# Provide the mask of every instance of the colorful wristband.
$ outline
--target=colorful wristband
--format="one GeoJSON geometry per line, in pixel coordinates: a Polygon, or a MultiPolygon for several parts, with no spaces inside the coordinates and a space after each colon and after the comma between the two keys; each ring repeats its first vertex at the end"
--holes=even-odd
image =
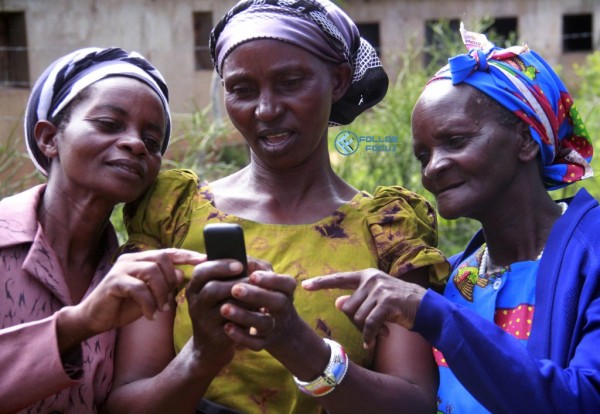
{"type": "Polygon", "coordinates": [[[341,383],[347,371],[349,362],[348,358],[342,346],[335,341],[324,338],[324,341],[329,345],[331,354],[329,362],[322,375],[310,382],[305,382],[300,380],[294,376],[296,384],[302,392],[314,397],[321,397],[326,395],[333,391],[337,385],[341,383]]]}

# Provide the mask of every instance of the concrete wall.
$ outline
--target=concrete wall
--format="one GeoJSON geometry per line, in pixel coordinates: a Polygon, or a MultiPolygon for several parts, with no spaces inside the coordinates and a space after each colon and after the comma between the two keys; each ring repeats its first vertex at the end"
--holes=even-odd
{"type": "Polygon", "coordinates": [[[358,22],[379,22],[380,26],[383,54],[393,70],[398,55],[405,51],[410,41],[414,41],[416,45],[423,44],[426,21],[441,19],[463,19],[467,28],[487,15],[494,18],[517,17],[519,41],[527,43],[546,58],[552,64],[559,64],[569,66],[574,62],[581,62],[588,53],[562,53],[562,18],[564,14],[578,14],[589,13],[593,14],[594,30],[593,36],[595,49],[600,45],[600,0],[425,0],[345,0],[343,4],[346,11],[358,22]]]}
{"type": "MultiPolygon", "coordinates": [[[[140,52],[148,58],[161,70],[170,87],[173,112],[178,116],[206,106],[210,101],[210,91],[213,74],[211,70],[195,71],[194,64],[193,12],[212,11],[214,22],[237,2],[230,0],[0,0],[0,11],[25,11],[26,17],[30,80],[32,84],[47,65],[56,58],[74,49],[86,46],[117,46],[140,52]]],[[[462,18],[467,24],[484,16],[505,17],[518,17],[518,31],[521,39],[543,54],[553,64],[561,64],[568,68],[575,61],[581,61],[586,55],[579,53],[563,55],[561,51],[562,14],[567,13],[594,13],[594,44],[598,46],[600,35],[600,0],[381,0],[343,0],[342,5],[357,22],[379,22],[384,64],[390,73],[394,75],[398,56],[407,49],[409,41],[421,42],[424,34],[425,21],[442,18],[462,18]]],[[[0,141],[12,123],[19,121],[29,89],[0,87],[0,141]]]]}

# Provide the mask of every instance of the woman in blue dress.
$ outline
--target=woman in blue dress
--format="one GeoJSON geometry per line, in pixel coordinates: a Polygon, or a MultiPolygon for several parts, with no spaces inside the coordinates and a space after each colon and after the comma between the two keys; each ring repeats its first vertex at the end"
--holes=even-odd
{"type": "Polygon", "coordinates": [[[596,349],[600,339],[600,247],[598,202],[583,188],[571,199],[556,203],[547,192],[591,176],[592,145],[568,91],[551,67],[527,46],[499,49],[482,35],[461,30],[469,53],[452,58],[429,82],[417,102],[412,117],[414,153],[422,164],[422,184],[435,196],[440,215],[448,219],[467,217],[480,221],[482,227],[463,252],[451,258],[452,272],[443,296],[372,270],[325,276],[303,282],[304,289],[355,288],[353,295],[340,297],[335,303],[362,331],[367,347],[378,334],[386,334],[385,322],[396,323],[423,336],[432,343],[440,375],[438,406],[439,413],[587,413],[600,411],[600,354],[596,349]]]}

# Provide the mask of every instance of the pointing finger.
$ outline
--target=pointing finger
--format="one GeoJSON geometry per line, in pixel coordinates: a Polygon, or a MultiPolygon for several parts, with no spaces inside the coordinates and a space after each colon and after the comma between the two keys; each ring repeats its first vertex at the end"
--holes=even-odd
{"type": "Polygon", "coordinates": [[[359,286],[362,279],[362,272],[345,272],[341,273],[337,273],[325,276],[320,276],[302,281],[302,286],[305,290],[314,291],[324,289],[330,289],[334,288],[341,289],[355,289],[359,286]]]}

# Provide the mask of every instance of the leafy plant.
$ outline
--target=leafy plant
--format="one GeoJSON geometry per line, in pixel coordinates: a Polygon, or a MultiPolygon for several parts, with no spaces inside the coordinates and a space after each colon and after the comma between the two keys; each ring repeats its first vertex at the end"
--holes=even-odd
{"type": "Polygon", "coordinates": [[[5,142],[0,142],[0,177],[3,177],[0,181],[0,199],[24,190],[28,187],[43,181],[43,177],[38,173],[27,167],[32,164],[27,155],[21,151],[20,140],[23,137],[17,133],[22,124],[20,120],[12,126],[5,142]]]}

